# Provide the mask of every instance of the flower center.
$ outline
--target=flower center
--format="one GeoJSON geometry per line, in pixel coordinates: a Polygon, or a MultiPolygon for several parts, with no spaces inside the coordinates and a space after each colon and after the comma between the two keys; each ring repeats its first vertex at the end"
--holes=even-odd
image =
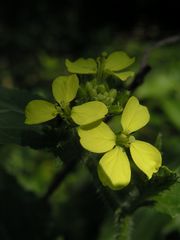
{"type": "Polygon", "coordinates": [[[129,147],[131,143],[135,141],[135,137],[131,135],[127,135],[123,133],[119,134],[116,136],[116,145],[118,145],[124,147],[129,147]]]}

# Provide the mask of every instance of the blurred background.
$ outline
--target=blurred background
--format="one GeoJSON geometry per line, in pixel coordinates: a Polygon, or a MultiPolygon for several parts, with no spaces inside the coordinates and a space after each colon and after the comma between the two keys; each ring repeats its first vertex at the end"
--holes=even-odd
{"type": "MultiPolygon", "coordinates": [[[[42,0],[22,2],[6,0],[1,2],[0,13],[0,85],[9,88],[25,89],[32,93],[48,97],[51,93],[51,82],[57,76],[65,73],[64,59],[69,57],[72,61],[80,57],[96,57],[103,51],[111,52],[115,50],[124,50],[131,56],[136,56],[136,62],[133,67],[135,72],[139,71],[145,51],[158,41],[173,36],[178,36],[180,32],[178,7],[174,1],[168,3],[159,0],[109,1],[62,0],[58,2],[42,0]]],[[[54,176],[62,167],[61,161],[53,156],[50,152],[37,150],[12,144],[0,145],[0,239],[5,240],[37,239],[62,240],[110,240],[114,238],[113,216],[98,194],[88,171],[81,163],[66,177],[61,186],[52,196],[49,203],[40,203],[36,200],[45,193],[54,176]]],[[[140,98],[149,108],[151,115],[151,121],[144,133],[151,143],[155,142],[158,132],[162,135],[163,162],[172,169],[178,171],[180,151],[179,145],[180,115],[180,42],[176,42],[153,49],[149,53],[148,63],[152,68],[143,85],[138,88],[134,94],[140,98]]],[[[176,185],[172,199],[163,202],[163,207],[139,209],[134,215],[134,220],[133,240],[162,240],[173,240],[180,239],[180,187],[176,185]],[[178,206],[174,209],[171,205],[172,202],[178,206]]]]}

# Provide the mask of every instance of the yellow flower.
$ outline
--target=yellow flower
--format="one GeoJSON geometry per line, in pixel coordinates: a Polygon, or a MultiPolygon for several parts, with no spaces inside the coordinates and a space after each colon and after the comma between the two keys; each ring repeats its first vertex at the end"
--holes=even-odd
{"type": "Polygon", "coordinates": [[[120,189],[128,185],[130,181],[131,177],[131,172],[130,165],[125,149],[129,148],[133,160],[139,169],[144,172],[149,179],[152,177],[153,173],[157,172],[162,163],[161,154],[155,147],[150,144],[143,141],[136,140],[131,134],[135,131],[141,128],[147,124],[150,118],[148,110],[145,106],[139,104],[139,102],[137,98],[133,96],[128,101],[123,111],[121,119],[122,131],[120,135],[116,135],[106,123],[102,122],[96,127],[91,129],[87,129],[80,127],[78,129],[78,133],[80,137],[80,142],[83,147],[88,150],[95,153],[105,153],[100,160],[98,167],[98,174],[101,181],[104,186],[107,186],[114,190],[120,189]]]}
{"type": "Polygon", "coordinates": [[[66,116],[67,118],[71,118],[76,124],[81,125],[86,125],[97,121],[103,119],[106,114],[107,114],[108,110],[105,104],[101,102],[97,101],[93,101],[85,103],[81,105],[72,107],[72,110],[69,105],[71,101],[75,98],[79,87],[79,81],[77,75],[73,74],[68,76],[61,76],[57,78],[53,81],[52,88],[52,92],[54,97],[56,101],[56,104],[54,104],[44,100],[33,100],[27,104],[25,111],[26,120],[25,121],[26,124],[37,124],[45,122],[55,118],[58,114],[66,116]],[[97,111],[98,108],[98,113],[97,111]]]}
{"type": "MultiPolygon", "coordinates": [[[[130,58],[125,52],[121,51],[117,51],[112,53],[105,59],[103,66],[104,70],[112,75],[116,76],[118,78],[123,81],[127,80],[129,77],[133,77],[134,76],[134,72],[130,71],[124,71],[124,69],[125,69],[131,65],[135,60],[135,58],[130,58]]],[[[73,62],[69,61],[71,60],[66,59],[65,64],[67,68],[70,73],[85,74],[97,74],[98,70],[98,66],[97,61],[91,58],[86,59],[82,58],[81,58],[73,62]]]]}

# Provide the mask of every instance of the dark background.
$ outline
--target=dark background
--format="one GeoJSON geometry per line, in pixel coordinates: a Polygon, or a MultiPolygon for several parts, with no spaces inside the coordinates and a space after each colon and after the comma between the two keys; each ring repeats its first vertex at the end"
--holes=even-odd
{"type": "MultiPolygon", "coordinates": [[[[130,56],[136,56],[136,62],[133,71],[138,72],[143,53],[152,44],[160,40],[171,36],[180,34],[179,8],[175,1],[146,0],[103,1],[93,0],[59,0],[58,2],[41,0],[33,1],[13,1],[5,0],[0,3],[0,85],[10,88],[27,89],[28,93],[32,92],[47,98],[51,95],[51,86],[53,78],[65,73],[64,59],[69,58],[73,60],[80,57],[96,57],[103,51],[111,52],[118,50],[126,51],[130,56]]],[[[5,240],[108,240],[114,239],[114,221],[112,212],[107,207],[105,202],[95,188],[90,174],[81,162],[64,180],[48,202],[42,203],[40,199],[45,193],[54,177],[62,169],[62,162],[48,151],[40,151],[12,144],[1,144],[5,140],[0,138],[0,239],[5,240]]],[[[180,126],[179,96],[180,84],[180,46],[177,42],[172,44],[153,50],[148,61],[152,68],[143,85],[134,93],[149,109],[151,116],[151,121],[142,133],[141,139],[154,143],[158,133],[162,134],[163,163],[172,169],[178,171],[180,150],[179,146],[180,138],[179,134],[180,126]]],[[[160,198],[159,204],[154,208],[142,208],[133,215],[134,222],[133,240],[175,240],[180,238],[180,210],[179,206],[180,192],[178,183],[172,191],[168,192],[160,198]]],[[[3,125],[18,126],[14,119],[4,119],[0,117],[0,133],[7,131],[3,129],[3,125]]],[[[19,95],[16,101],[21,103],[23,96],[19,95]]],[[[0,97],[0,107],[5,103],[0,97]]],[[[1,91],[4,95],[7,100],[6,91],[1,91]]],[[[10,109],[14,106],[11,99],[10,109]]],[[[10,133],[8,137],[11,139],[11,130],[10,133]]]]}
{"type": "Polygon", "coordinates": [[[93,0],[89,1],[77,0],[72,1],[68,0],[62,0],[57,2],[40,0],[36,1],[23,1],[21,2],[8,0],[1,2],[0,13],[0,58],[2,70],[8,68],[11,72],[16,84],[20,84],[26,80],[28,74],[29,83],[35,81],[36,75],[40,66],[38,55],[43,52],[49,55],[63,58],[69,56],[85,56],[91,51],[91,55],[99,53],[105,49],[117,39],[117,41],[135,38],[147,41],[161,39],[165,37],[179,33],[179,9],[174,1],[167,1],[149,0],[145,1],[141,0],[131,1],[98,1],[93,0]],[[33,71],[35,77],[31,76],[33,71]]]}

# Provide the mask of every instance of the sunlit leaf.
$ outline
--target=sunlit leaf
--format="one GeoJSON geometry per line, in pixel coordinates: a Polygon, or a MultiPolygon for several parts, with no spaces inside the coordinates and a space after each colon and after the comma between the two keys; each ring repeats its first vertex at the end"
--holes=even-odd
{"type": "Polygon", "coordinates": [[[105,65],[105,69],[112,71],[119,71],[131,65],[135,60],[135,58],[131,58],[124,52],[120,51],[116,51],[109,55],[107,59],[106,60],[105,65]]]}
{"type": "Polygon", "coordinates": [[[162,163],[161,152],[160,154],[159,150],[150,144],[142,141],[136,140],[135,141],[131,143],[130,148],[131,155],[135,163],[141,171],[142,171],[146,174],[149,179],[152,177],[153,173],[156,173],[159,169],[162,163]]]}
{"type": "Polygon", "coordinates": [[[104,118],[105,116],[108,112],[108,110],[105,104],[101,102],[97,101],[91,101],[78,106],[73,107],[71,112],[71,116],[74,122],[79,125],[84,125],[89,124],[104,118]]]}
{"type": "Polygon", "coordinates": [[[129,161],[125,152],[122,148],[118,147],[115,147],[114,149],[104,154],[99,163],[98,170],[98,174],[101,181],[104,186],[107,186],[114,190],[118,190],[128,185],[130,181],[131,177],[131,173],[129,161]]]}
{"type": "Polygon", "coordinates": [[[27,124],[37,124],[48,121],[56,117],[58,113],[56,107],[55,109],[55,105],[47,101],[43,100],[32,100],[31,103],[30,101],[26,107],[25,112],[26,119],[25,122],[27,124]]]}
{"type": "Polygon", "coordinates": [[[102,153],[110,150],[114,147],[116,138],[115,134],[113,132],[108,125],[103,122],[101,122],[98,126],[88,130],[86,130],[80,127],[78,129],[78,133],[80,137],[80,142],[83,147],[88,150],[95,153],[102,153]]]}
{"type": "Polygon", "coordinates": [[[147,124],[150,118],[150,116],[148,110],[145,106],[141,105],[136,97],[132,96],[128,101],[123,111],[122,115],[121,122],[124,132],[129,133],[133,132],[141,128],[147,124]]]}
{"type": "Polygon", "coordinates": [[[81,58],[73,62],[69,61],[71,60],[66,59],[65,64],[69,72],[73,73],[82,74],[95,74],[97,71],[97,64],[95,60],[90,58],[87,59],[81,58]]]}
{"type": "Polygon", "coordinates": [[[65,76],[61,76],[57,78],[53,81],[52,86],[53,95],[56,100],[61,106],[62,107],[72,101],[76,96],[79,86],[79,82],[78,78],[74,73],[73,75],[65,76]]]}

